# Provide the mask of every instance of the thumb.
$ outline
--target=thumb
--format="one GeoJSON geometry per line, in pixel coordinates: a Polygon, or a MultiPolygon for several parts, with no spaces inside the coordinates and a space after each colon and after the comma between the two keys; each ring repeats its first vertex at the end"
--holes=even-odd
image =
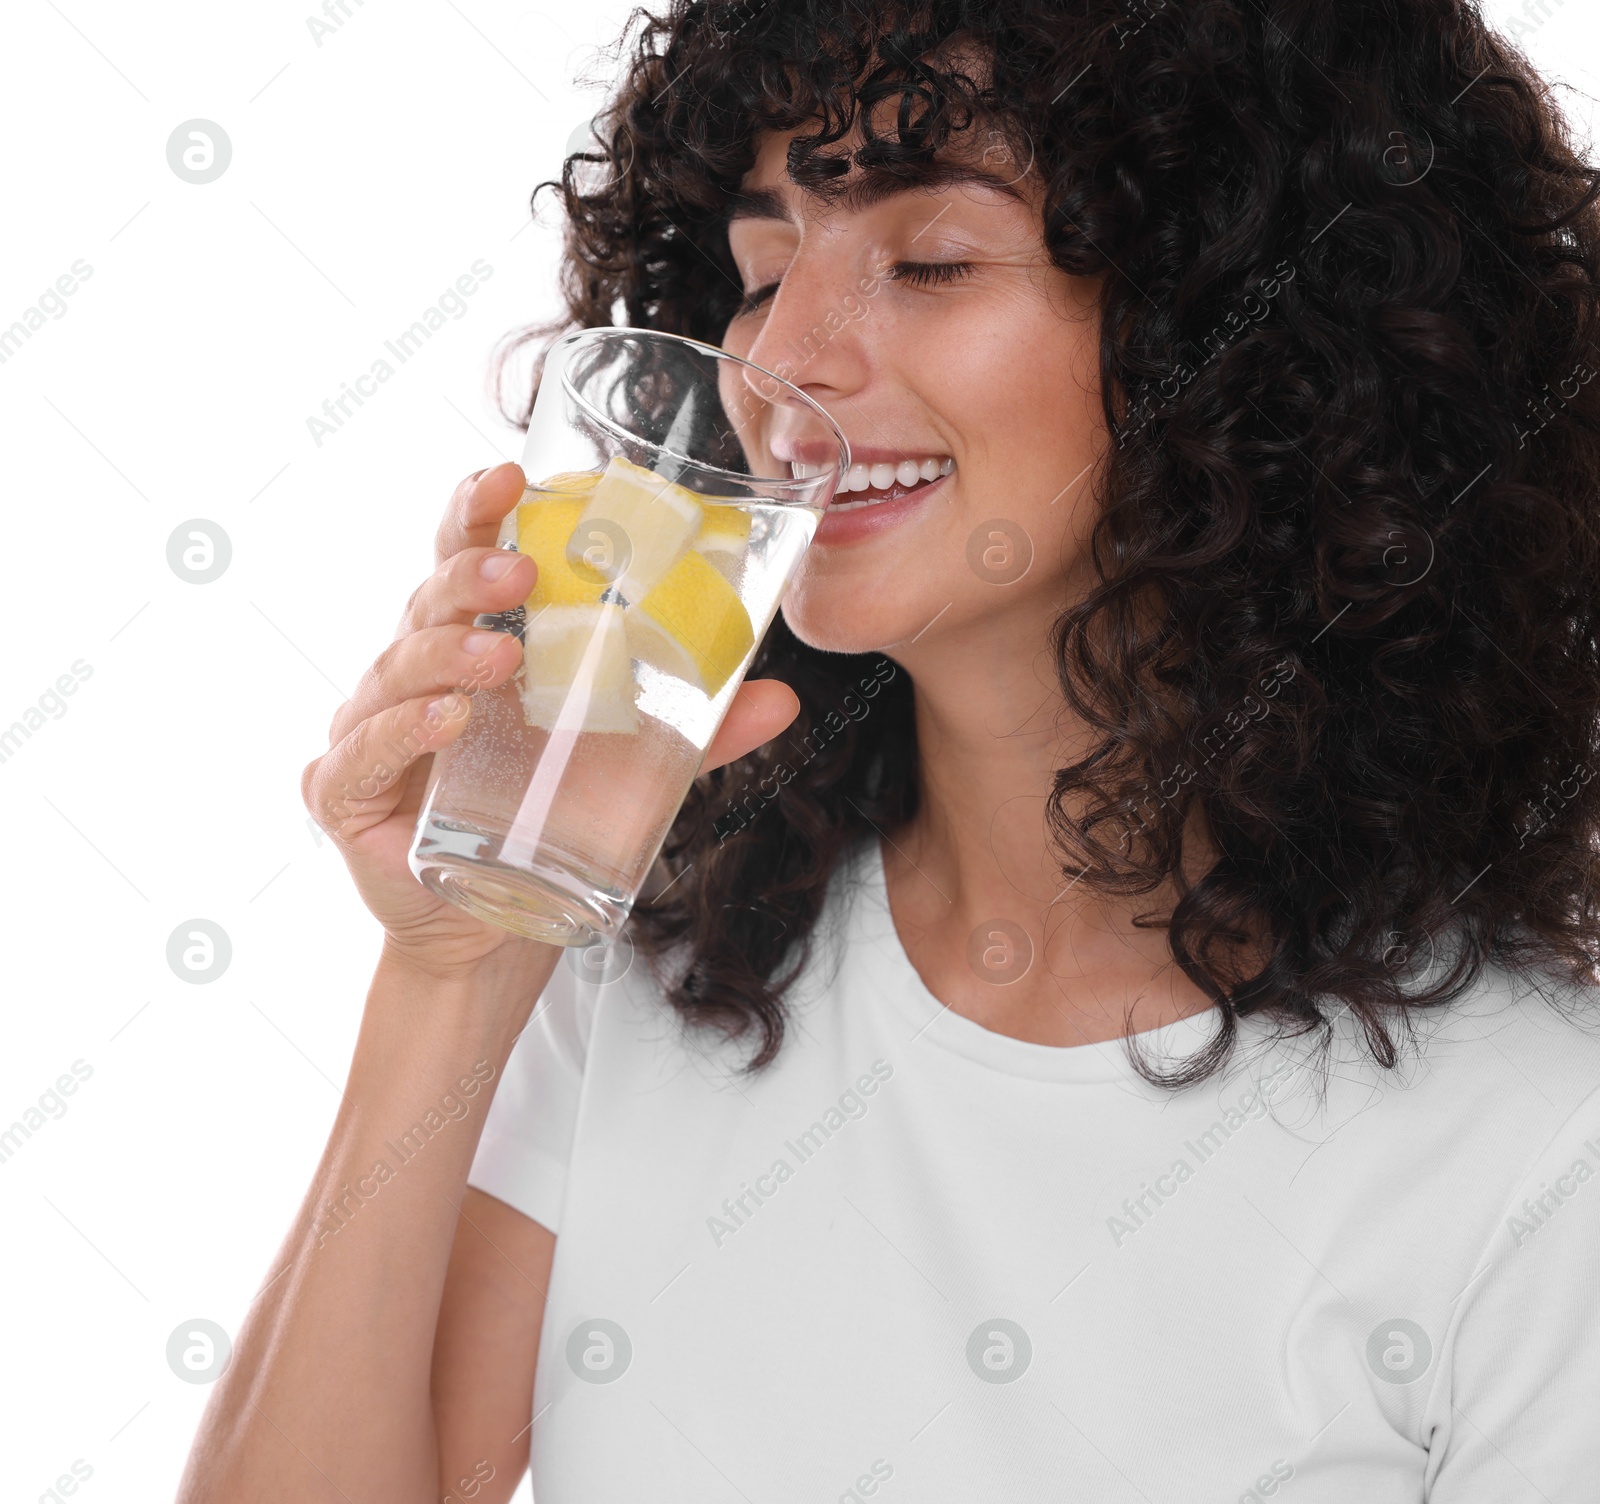
{"type": "Polygon", "coordinates": [[[770,740],[793,722],[801,710],[799,698],[789,686],[777,679],[746,680],[739,688],[706,752],[700,771],[709,771],[741,757],[770,740]]]}

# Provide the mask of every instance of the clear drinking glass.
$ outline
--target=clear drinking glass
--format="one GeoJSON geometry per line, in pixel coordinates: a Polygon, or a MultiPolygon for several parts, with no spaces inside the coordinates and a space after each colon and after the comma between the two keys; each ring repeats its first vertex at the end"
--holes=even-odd
{"type": "Polygon", "coordinates": [[[428,889],[487,921],[543,942],[580,946],[613,937],[623,923],[703,760],[703,756],[850,460],[847,441],[827,412],[792,384],[723,350],[685,337],[631,328],[599,328],[566,335],[550,350],[521,461],[530,483],[500,529],[499,545],[533,555],[539,576],[525,605],[476,623],[513,632],[524,644],[524,662],[503,686],[473,692],[468,726],[436,758],[408,862],[428,889]]]}

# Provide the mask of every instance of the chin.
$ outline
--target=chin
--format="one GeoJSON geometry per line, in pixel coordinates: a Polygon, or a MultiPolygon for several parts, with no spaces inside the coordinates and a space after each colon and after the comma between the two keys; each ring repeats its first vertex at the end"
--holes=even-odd
{"type": "Polygon", "coordinates": [[[917,631],[917,625],[906,626],[900,619],[902,612],[889,610],[857,591],[804,588],[798,580],[779,607],[787,625],[799,641],[819,651],[846,654],[879,651],[917,631]]]}

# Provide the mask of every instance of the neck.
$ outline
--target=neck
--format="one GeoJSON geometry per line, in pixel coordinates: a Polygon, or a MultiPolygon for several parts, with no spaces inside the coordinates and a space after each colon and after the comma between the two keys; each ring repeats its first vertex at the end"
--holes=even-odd
{"type": "Polygon", "coordinates": [[[1139,912],[1167,914],[1178,896],[1170,883],[1137,898],[1103,896],[1064,870],[1050,839],[1045,812],[1056,769],[1082,756],[1094,743],[1088,728],[1067,710],[1039,624],[1020,632],[997,613],[980,630],[895,652],[915,684],[920,790],[919,813],[901,829],[885,832],[884,865],[892,913],[908,954],[935,998],[986,1027],[1041,1043],[1077,1045],[1153,1028],[1210,1005],[1209,1000],[1172,961],[1164,928],[1139,928],[1132,922],[1139,912]]]}

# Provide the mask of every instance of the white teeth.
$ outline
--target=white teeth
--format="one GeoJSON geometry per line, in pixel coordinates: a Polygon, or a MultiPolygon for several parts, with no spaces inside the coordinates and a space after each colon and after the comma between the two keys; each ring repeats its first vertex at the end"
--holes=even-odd
{"type": "MultiPolygon", "coordinates": [[[[836,497],[870,488],[882,490],[896,484],[909,490],[921,482],[930,482],[954,471],[953,457],[930,457],[919,460],[907,459],[897,462],[855,463],[839,475],[835,490],[836,497]]],[[[808,466],[796,461],[791,463],[795,478],[805,478],[822,472],[822,465],[808,466]]],[[[834,510],[877,504],[876,500],[848,503],[835,501],[834,510]]]]}

